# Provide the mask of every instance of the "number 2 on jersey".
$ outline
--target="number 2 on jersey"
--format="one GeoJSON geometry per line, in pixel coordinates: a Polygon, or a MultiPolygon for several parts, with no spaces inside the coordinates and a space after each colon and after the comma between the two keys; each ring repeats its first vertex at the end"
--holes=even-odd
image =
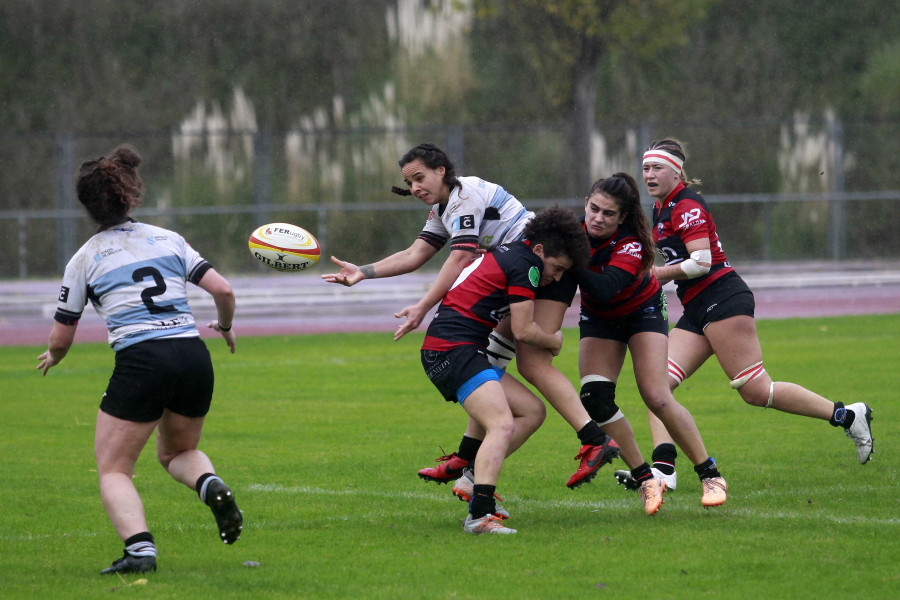
{"type": "Polygon", "coordinates": [[[141,294],[141,298],[143,302],[147,307],[150,313],[153,315],[177,311],[175,307],[171,305],[161,305],[154,302],[153,297],[161,295],[165,293],[167,287],[164,279],[159,271],[153,267],[146,266],[138,269],[133,272],[132,278],[135,283],[151,277],[156,285],[144,289],[141,294]]]}

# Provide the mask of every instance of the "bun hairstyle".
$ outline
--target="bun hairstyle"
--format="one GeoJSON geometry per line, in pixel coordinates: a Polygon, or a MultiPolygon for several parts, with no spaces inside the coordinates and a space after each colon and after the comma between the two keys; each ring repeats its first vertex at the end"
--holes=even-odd
{"type": "Polygon", "coordinates": [[[142,164],[142,159],[138,153],[129,146],[123,145],[115,149],[110,155],[84,162],[79,169],[77,184],[77,193],[79,201],[84,205],[93,221],[103,230],[126,221],[130,211],[142,203],[143,183],[136,169],[142,164]]]}
{"type": "MultiPolygon", "coordinates": [[[[402,168],[417,159],[421,159],[425,166],[431,169],[436,169],[443,166],[445,170],[443,180],[450,190],[457,186],[461,186],[456,173],[455,167],[452,162],[444,151],[434,144],[426,142],[418,145],[407,152],[399,161],[399,166],[402,168]]],[[[402,196],[407,196],[411,195],[411,191],[407,188],[396,186],[392,186],[392,192],[402,196]]]]}

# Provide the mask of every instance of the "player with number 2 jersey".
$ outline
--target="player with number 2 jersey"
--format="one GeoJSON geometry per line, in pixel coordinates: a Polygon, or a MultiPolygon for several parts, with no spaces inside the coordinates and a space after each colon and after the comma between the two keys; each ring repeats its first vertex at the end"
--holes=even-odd
{"type": "Polygon", "coordinates": [[[199,337],[187,300],[186,282],[197,284],[211,266],[177,233],[130,219],[127,223],[97,233],[84,244],[68,263],[63,279],[55,320],[70,326],[78,321],[89,300],[108,327],[109,343],[114,350],[120,350],[137,342],[158,338],[199,337]]]}

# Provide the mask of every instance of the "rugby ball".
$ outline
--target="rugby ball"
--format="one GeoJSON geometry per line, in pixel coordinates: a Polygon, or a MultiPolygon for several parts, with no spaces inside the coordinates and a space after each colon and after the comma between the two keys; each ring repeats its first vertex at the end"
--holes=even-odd
{"type": "Polygon", "coordinates": [[[251,235],[248,242],[250,253],[263,265],[278,271],[302,271],[314,266],[320,258],[320,247],[316,238],[306,230],[298,226],[286,223],[271,223],[258,227],[251,235]]]}

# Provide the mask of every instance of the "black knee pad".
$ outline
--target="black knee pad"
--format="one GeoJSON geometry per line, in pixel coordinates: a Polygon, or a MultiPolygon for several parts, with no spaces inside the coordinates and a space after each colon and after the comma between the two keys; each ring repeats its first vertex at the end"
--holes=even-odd
{"type": "Polygon", "coordinates": [[[602,425],[610,421],[619,411],[619,409],[615,402],[615,395],[616,383],[609,381],[589,381],[582,386],[580,395],[582,403],[592,420],[602,425]]]}

